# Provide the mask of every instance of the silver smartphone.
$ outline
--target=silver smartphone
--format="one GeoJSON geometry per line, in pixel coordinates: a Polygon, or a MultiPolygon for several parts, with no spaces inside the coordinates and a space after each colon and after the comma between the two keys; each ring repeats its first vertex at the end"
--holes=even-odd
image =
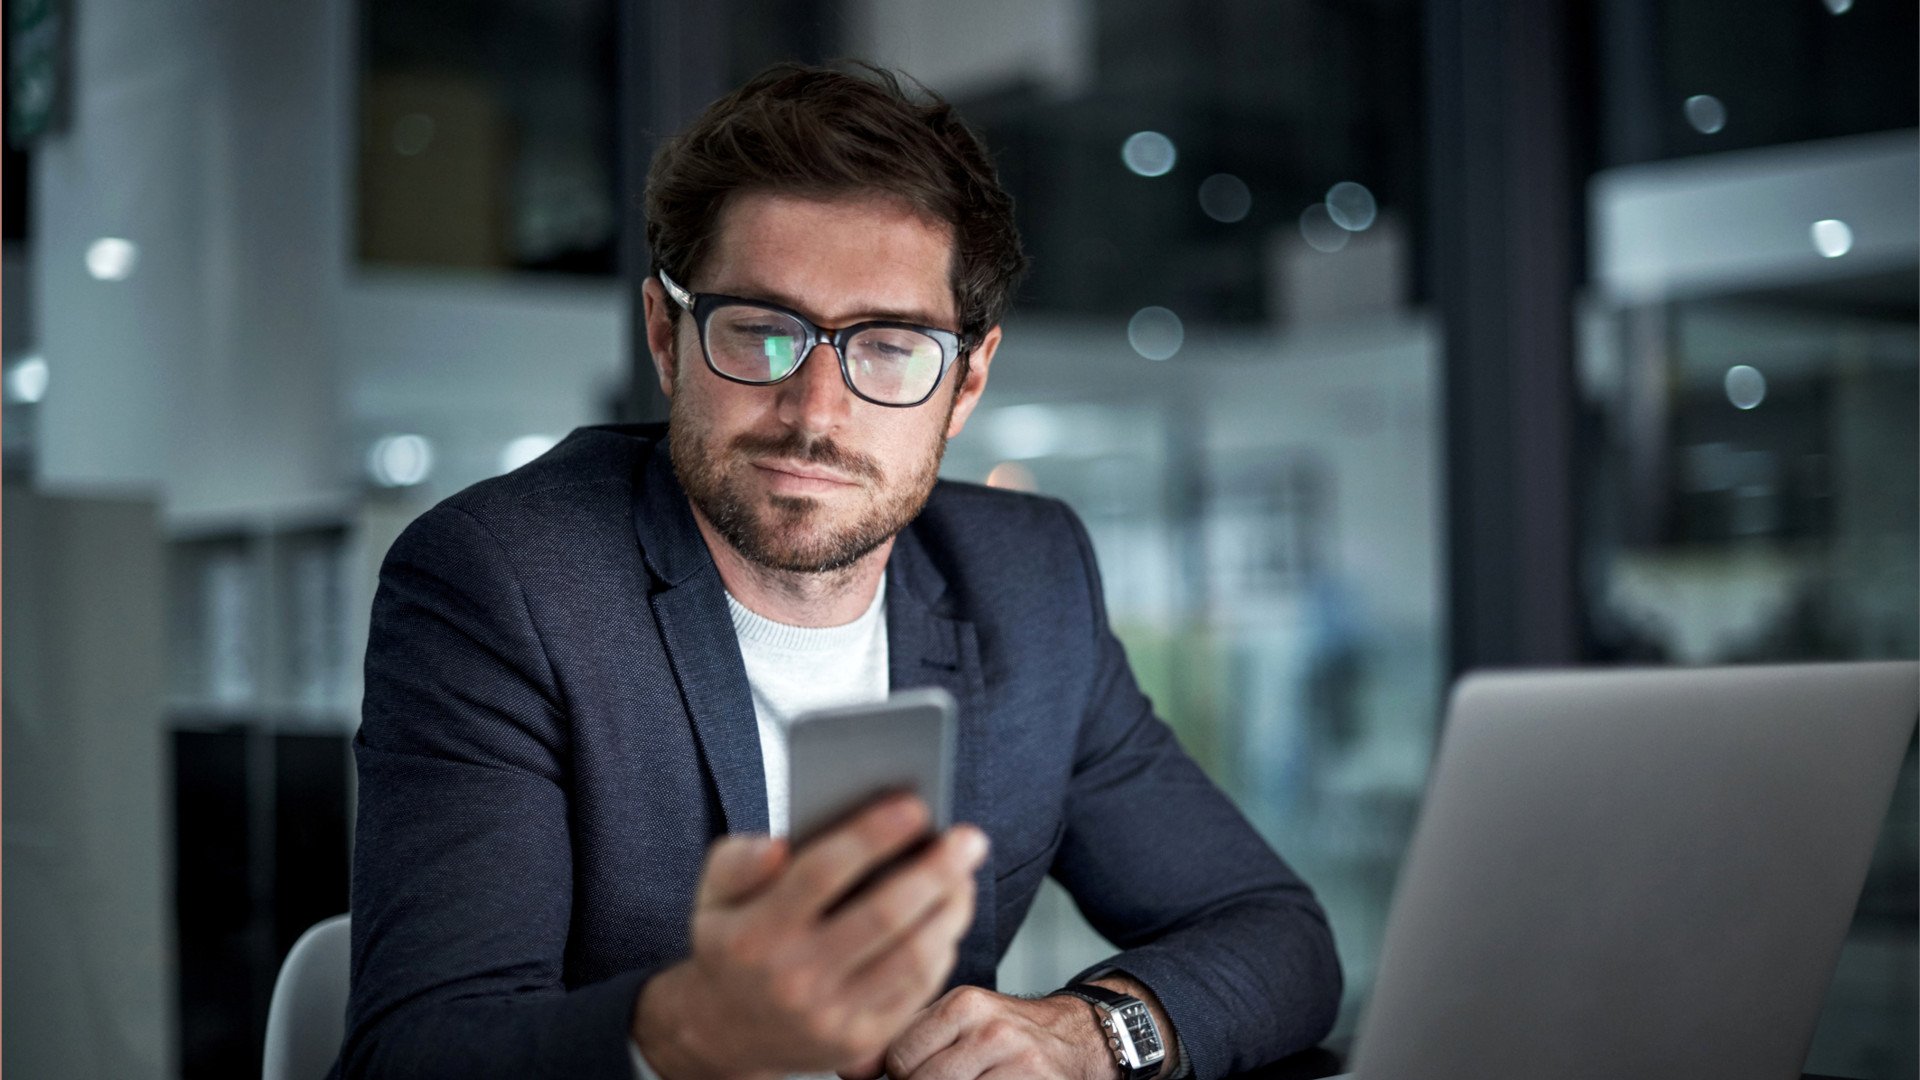
{"type": "Polygon", "coordinates": [[[910,792],[922,798],[932,813],[932,833],[943,832],[950,824],[956,705],[951,695],[936,687],[895,692],[883,702],[821,710],[797,716],[786,725],[790,772],[790,837],[798,847],[880,797],[895,792],[910,792]]]}

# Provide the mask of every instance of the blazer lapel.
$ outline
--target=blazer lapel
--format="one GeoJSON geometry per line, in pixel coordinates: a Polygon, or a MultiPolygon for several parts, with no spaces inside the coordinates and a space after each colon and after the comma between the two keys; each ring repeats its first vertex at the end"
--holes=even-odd
{"type": "Polygon", "coordinates": [[[754,708],[738,644],[716,572],[709,572],[675,588],[654,594],[651,601],[671,665],[690,716],[699,748],[719,798],[727,832],[766,832],[769,826],[765,775],[754,708]]]}
{"type": "MultiPolygon", "coordinates": [[[[973,623],[946,613],[944,582],[910,527],[899,534],[889,564],[887,614],[890,683],[893,691],[932,686],[945,688],[958,703],[957,730],[951,810],[954,821],[985,826],[992,787],[992,762],[984,685],[973,623]]],[[[960,946],[960,959],[948,986],[969,982],[993,986],[997,955],[993,861],[988,859],[976,874],[976,918],[960,946]]]]}
{"type": "Polygon", "coordinates": [[[648,599],[711,781],[717,793],[727,832],[767,832],[768,826],[766,783],[752,696],[719,575],[694,522],[687,499],[672,470],[663,432],[643,470],[635,503],[635,525],[644,556],[658,586],[648,599]]]}

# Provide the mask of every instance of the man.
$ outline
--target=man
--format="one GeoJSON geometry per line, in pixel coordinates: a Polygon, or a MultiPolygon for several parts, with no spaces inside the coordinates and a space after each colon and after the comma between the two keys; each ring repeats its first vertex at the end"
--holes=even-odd
{"type": "Polygon", "coordinates": [[[383,569],[368,652],[353,893],[354,982],[342,1068],[347,1076],[768,1077],[829,1070],[858,1078],[1225,1076],[1314,1043],[1330,1028],[1339,996],[1338,962],[1319,906],[1154,718],[1109,630],[1086,532],[1059,502],[935,480],[945,440],[961,431],[984,392],[1012,285],[1023,265],[1010,207],[981,146],[944,103],[909,97],[894,79],[783,65],[716,103],[657,157],[646,195],[655,272],[644,287],[647,339],[672,408],[669,427],[583,429],[533,465],[469,489],[428,512],[396,543],[383,569]],[[946,687],[961,703],[953,815],[963,823],[844,904],[844,892],[924,834],[927,808],[896,797],[797,851],[783,840],[787,800],[780,720],[800,710],[925,685],[946,687]],[[1064,995],[1029,1001],[992,993],[995,965],[1049,872],[1121,952],[1064,995]],[[1165,1059],[1118,1062],[1098,1019],[1143,1004],[1165,1059]]]}

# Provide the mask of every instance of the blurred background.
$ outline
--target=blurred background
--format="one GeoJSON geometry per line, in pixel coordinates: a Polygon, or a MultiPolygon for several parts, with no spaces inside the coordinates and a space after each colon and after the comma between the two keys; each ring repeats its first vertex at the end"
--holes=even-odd
{"type": "MultiPolygon", "coordinates": [[[[1383,923],[1454,674],[1476,667],[1551,664],[1691,664],[1916,656],[1917,326],[1916,6],[1899,0],[7,0],[4,297],[4,1067],[18,1077],[235,1077],[255,1074],[274,971],[301,930],[346,908],[359,667],[378,559],[406,522],[442,496],[534,458],[576,425],[662,414],[635,315],[644,248],[636,196],[657,140],[768,61],[856,56],[903,68],[960,105],[996,152],[1034,261],[980,413],[947,455],[947,474],[1065,498],[1091,528],[1117,629],[1145,686],[1189,748],[1325,899],[1349,973],[1341,1033],[1365,1010],[1383,923]]],[[[1862,1079],[1916,1076],[1916,796],[1911,752],[1807,1068],[1862,1079]]],[[[1003,990],[1047,990],[1105,949],[1058,891],[1046,893],[1001,971],[1003,990]]]]}

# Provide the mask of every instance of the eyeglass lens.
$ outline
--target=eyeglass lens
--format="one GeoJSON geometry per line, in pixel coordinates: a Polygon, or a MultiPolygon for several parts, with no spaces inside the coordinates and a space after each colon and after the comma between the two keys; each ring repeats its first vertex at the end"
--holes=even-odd
{"type": "MultiPolygon", "coordinates": [[[[729,304],[712,310],[706,328],[706,347],[712,363],[724,375],[747,382],[766,383],[786,377],[804,358],[802,351],[809,333],[804,324],[783,313],[751,305],[729,304]]],[[[846,371],[855,388],[865,396],[885,403],[914,403],[928,396],[941,374],[942,348],[938,341],[922,333],[895,327],[869,327],[854,335],[845,345],[846,371]]]]}

